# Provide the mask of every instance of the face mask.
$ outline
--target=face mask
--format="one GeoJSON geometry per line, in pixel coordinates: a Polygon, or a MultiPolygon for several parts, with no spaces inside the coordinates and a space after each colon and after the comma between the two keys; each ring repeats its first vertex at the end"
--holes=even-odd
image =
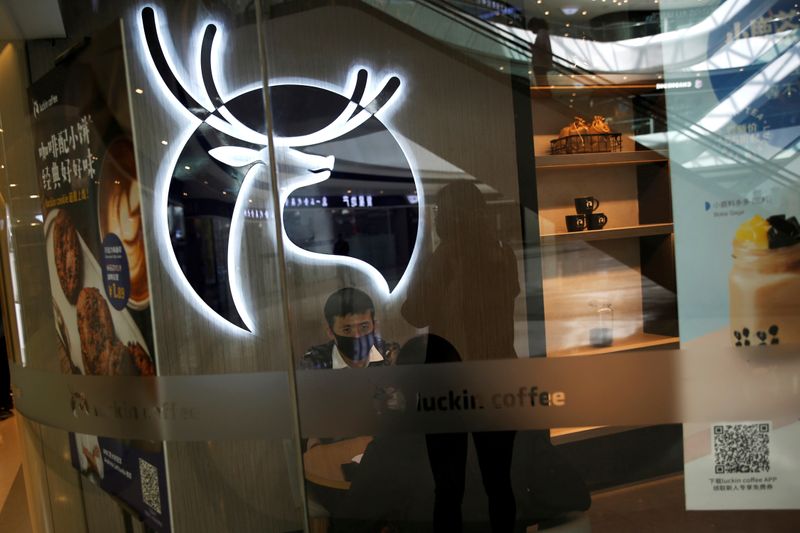
{"type": "Polygon", "coordinates": [[[348,337],[335,335],[336,345],[339,351],[346,357],[354,361],[362,361],[369,358],[369,353],[374,345],[375,339],[374,332],[360,337],[348,337]]]}

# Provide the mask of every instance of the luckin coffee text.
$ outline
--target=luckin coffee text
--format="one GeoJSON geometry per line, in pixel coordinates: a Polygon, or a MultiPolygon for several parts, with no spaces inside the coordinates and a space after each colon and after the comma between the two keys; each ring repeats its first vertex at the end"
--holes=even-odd
{"type": "Polygon", "coordinates": [[[450,390],[445,394],[430,395],[418,393],[416,400],[416,411],[421,412],[444,411],[464,411],[490,409],[526,408],[541,407],[545,408],[554,407],[562,407],[566,405],[566,393],[562,391],[544,391],[534,387],[521,387],[515,392],[497,393],[490,395],[487,403],[482,395],[470,393],[466,388],[459,392],[450,390]]]}

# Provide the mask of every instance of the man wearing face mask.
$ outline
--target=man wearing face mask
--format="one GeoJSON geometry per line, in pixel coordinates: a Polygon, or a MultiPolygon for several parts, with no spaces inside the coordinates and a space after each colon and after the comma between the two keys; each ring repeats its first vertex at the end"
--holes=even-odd
{"type": "Polygon", "coordinates": [[[386,342],[375,334],[375,312],[373,302],[367,294],[357,288],[347,287],[334,292],[328,299],[324,308],[330,342],[313,347],[307,351],[299,365],[301,369],[330,369],[337,370],[349,368],[361,368],[391,364],[399,348],[398,344],[386,342]]]}
{"type": "MultiPolygon", "coordinates": [[[[309,348],[298,365],[301,370],[323,369],[334,370],[380,366],[392,364],[400,345],[383,341],[375,333],[375,309],[371,298],[359,289],[347,287],[334,292],[323,307],[330,342],[309,348]]],[[[325,447],[325,461],[340,464],[352,474],[353,468],[359,466],[351,458],[363,453],[371,438],[367,437],[349,438],[308,438],[304,444],[304,458],[308,483],[308,491],[312,530],[327,531],[330,525],[336,532],[357,533],[380,531],[381,527],[374,528],[373,522],[363,520],[358,509],[352,510],[349,493],[341,484],[347,476],[339,479],[308,477],[316,472],[313,461],[309,463],[309,457],[325,447]]]]}

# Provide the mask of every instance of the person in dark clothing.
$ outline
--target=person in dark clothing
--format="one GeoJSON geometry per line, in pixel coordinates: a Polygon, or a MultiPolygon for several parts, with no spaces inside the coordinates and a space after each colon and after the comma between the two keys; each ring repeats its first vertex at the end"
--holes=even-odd
{"type": "MultiPolygon", "coordinates": [[[[436,231],[440,238],[440,245],[421,267],[421,274],[412,282],[401,312],[409,322],[418,327],[428,327],[431,340],[439,345],[428,347],[426,363],[481,360],[516,357],[514,346],[514,301],[520,291],[516,258],[511,248],[500,240],[485,200],[475,183],[457,180],[443,187],[437,196],[436,231]]],[[[458,533],[463,530],[461,508],[464,492],[468,437],[466,433],[428,435],[426,439],[429,459],[435,483],[434,528],[436,532],[458,533]]],[[[489,507],[489,517],[492,533],[509,533],[513,531],[516,517],[516,504],[511,481],[511,468],[515,431],[472,433],[489,507]]]]}
{"type": "Polygon", "coordinates": [[[333,247],[333,254],[338,255],[349,256],[350,250],[350,246],[348,242],[343,237],[341,233],[339,233],[333,247]]]}
{"type": "Polygon", "coordinates": [[[0,314],[0,420],[3,420],[13,415],[12,409],[13,405],[11,393],[9,363],[6,343],[5,328],[0,314]]]}
{"type": "Polygon", "coordinates": [[[539,88],[540,96],[548,96],[550,91],[544,88],[549,86],[548,74],[553,68],[553,57],[548,24],[545,20],[537,18],[531,18],[528,23],[527,28],[535,34],[536,38],[534,42],[531,46],[532,60],[532,66],[536,88],[539,88]]]}
{"type": "MultiPolygon", "coordinates": [[[[392,363],[400,347],[395,343],[387,342],[377,336],[375,321],[375,307],[370,297],[359,289],[347,287],[334,292],[328,299],[324,307],[324,313],[330,341],[308,349],[298,364],[299,370],[340,370],[381,366],[392,363]]],[[[364,533],[381,530],[379,526],[362,516],[361,510],[350,505],[351,496],[348,491],[308,482],[307,486],[309,497],[324,508],[330,515],[331,532],[364,533]]],[[[317,438],[308,438],[304,444],[304,451],[307,452],[318,446],[333,446],[349,439],[317,438]]],[[[343,465],[349,475],[359,468],[355,462],[343,465]]]]}

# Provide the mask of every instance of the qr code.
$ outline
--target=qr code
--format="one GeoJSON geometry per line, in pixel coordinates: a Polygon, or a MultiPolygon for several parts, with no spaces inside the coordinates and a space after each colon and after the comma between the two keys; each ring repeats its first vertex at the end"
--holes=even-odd
{"type": "Polygon", "coordinates": [[[766,422],[731,424],[714,425],[712,429],[715,474],[738,473],[754,473],[769,472],[770,468],[769,455],[770,431],[770,423],[766,422]]]}
{"type": "Polygon", "coordinates": [[[156,467],[140,458],[139,461],[139,468],[143,501],[147,505],[159,514],[161,514],[161,504],[159,483],[158,470],[156,467]]]}

